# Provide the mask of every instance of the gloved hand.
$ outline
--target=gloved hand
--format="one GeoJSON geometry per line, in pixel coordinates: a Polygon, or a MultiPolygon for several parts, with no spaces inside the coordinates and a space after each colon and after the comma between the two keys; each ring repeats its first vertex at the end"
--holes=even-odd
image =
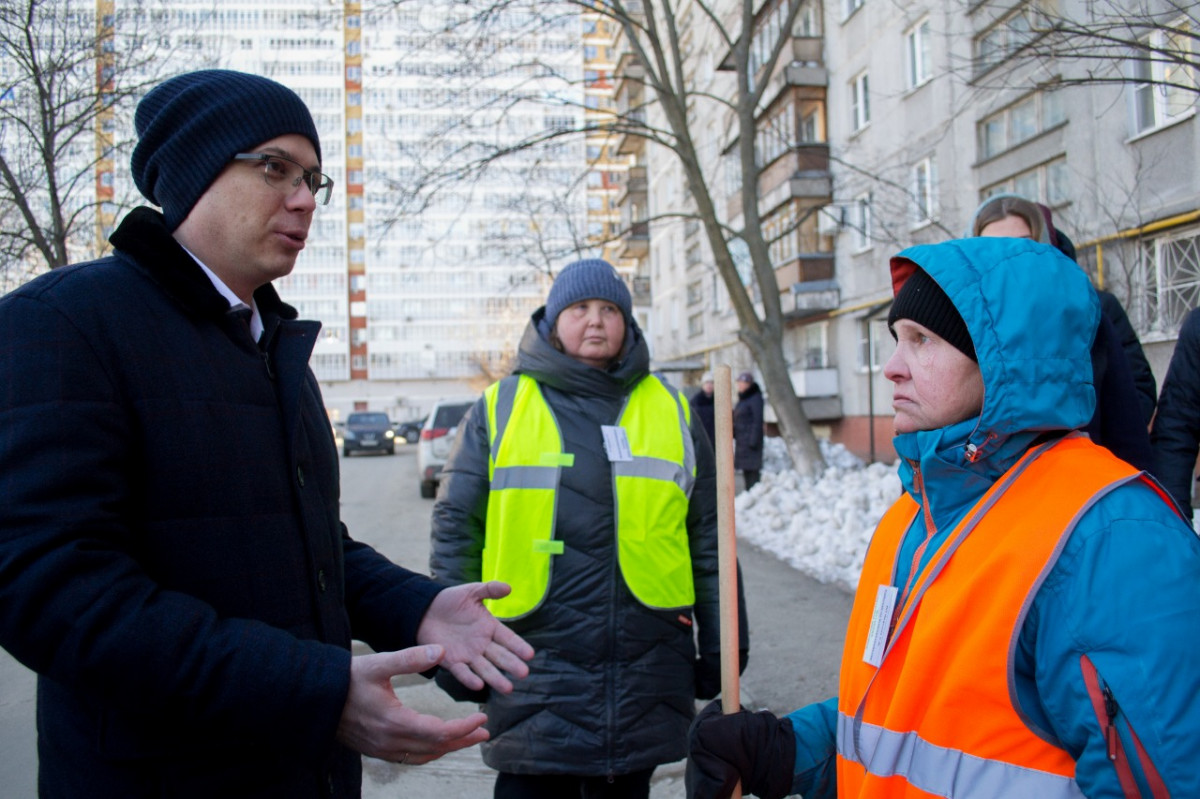
{"type": "MultiPolygon", "coordinates": [[[[695,697],[699,699],[711,699],[719,694],[721,690],[721,675],[720,652],[700,654],[694,662],[695,697]]],[[[748,650],[742,648],[739,652],[739,674],[744,673],[748,660],[748,650]]]]}
{"type": "Polygon", "coordinates": [[[795,739],[790,719],[781,719],[766,711],[754,713],[744,710],[728,715],[723,715],[720,702],[714,701],[705,707],[692,723],[689,733],[689,752],[685,775],[686,796],[690,799],[723,799],[729,795],[740,778],[744,792],[766,799],[781,799],[790,793],[795,761],[795,739]]]}
{"type": "Polygon", "coordinates": [[[485,684],[483,688],[476,690],[469,689],[464,685],[449,671],[438,667],[434,676],[435,683],[448,695],[456,701],[481,704],[486,703],[490,696],[490,688],[485,684]]]}

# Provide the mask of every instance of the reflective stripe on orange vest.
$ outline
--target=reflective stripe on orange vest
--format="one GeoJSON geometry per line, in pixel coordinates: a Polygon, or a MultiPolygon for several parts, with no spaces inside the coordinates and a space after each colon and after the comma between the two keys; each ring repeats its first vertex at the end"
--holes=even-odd
{"type": "Polygon", "coordinates": [[[899,547],[919,508],[906,494],[885,515],[873,537],[859,583],[847,633],[840,678],[837,759],[839,797],[1082,797],[1073,777],[1076,764],[1067,752],[1027,724],[1016,708],[1013,655],[1028,608],[1080,517],[1105,493],[1140,476],[1136,470],[1082,436],[1073,435],[1030,451],[989,489],[910,583],[913,587],[892,618],[892,628],[879,668],[863,661],[878,586],[892,584],[899,547]]]}

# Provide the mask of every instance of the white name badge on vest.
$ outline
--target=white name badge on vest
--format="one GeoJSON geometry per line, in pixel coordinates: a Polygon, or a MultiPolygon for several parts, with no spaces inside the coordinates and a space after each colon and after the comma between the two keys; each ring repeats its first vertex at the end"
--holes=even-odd
{"type": "Polygon", "coordinates": [[[898,592],[897,587],[890,585],[879,585],[877,595],[863,657],[864,662],[877,668],[881,665],[888,640],[894,607],[898,592]]]}
{"type": "Polygon", "coordinates": [[[632,461],[633,458],[625,429],[619,426],[601,425],[605,450],[610,462],[617,462],[632,461]]]}

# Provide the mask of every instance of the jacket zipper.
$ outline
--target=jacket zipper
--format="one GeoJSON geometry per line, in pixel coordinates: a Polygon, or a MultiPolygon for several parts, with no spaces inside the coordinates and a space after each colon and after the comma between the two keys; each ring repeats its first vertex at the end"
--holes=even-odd
{"type": "MultiPolygon", "coordinates": [[[[1112,763],[1125,796],[1129,799],[1136,799],[1142,795],[1138,786],[1117,725],[1120,707],[1111,688],[1102,678],[1095,665],[1087,655],[1081,655],[1080,662],[1084,683],[1105,740],[1107,758],[1112,763]]],[[[1161,775],[1150,758],[1127,715],[1125,725],[1144,777],[1150,788],[1152,799],[1168,798],[1170,794],[1161,775]]]]}

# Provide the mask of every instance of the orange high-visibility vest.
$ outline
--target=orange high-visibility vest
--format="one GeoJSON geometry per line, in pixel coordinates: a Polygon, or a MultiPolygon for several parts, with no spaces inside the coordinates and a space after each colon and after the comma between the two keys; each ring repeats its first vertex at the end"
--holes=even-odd
{"type": "Polygon", "coordinates": [[[1082,436],[1075,435],[1031,450],[981,498],[909,584],[910,590],[891,618],[892,629],[878,669],[863,660],[879,587],[892,585],[899,546],[919,507],[906,493],[885,515],[872,538],[856,594],[842,657],[837,736],[838,797],[1038,797],[1042,799],[1083,796],[1074,780],[1075,764],[1069,753],[1038,735],[1017,712],[1012,658],[1028,607],[1079,518],[1095,499],[1140,476],[1140,472],[1082,436]]]}

